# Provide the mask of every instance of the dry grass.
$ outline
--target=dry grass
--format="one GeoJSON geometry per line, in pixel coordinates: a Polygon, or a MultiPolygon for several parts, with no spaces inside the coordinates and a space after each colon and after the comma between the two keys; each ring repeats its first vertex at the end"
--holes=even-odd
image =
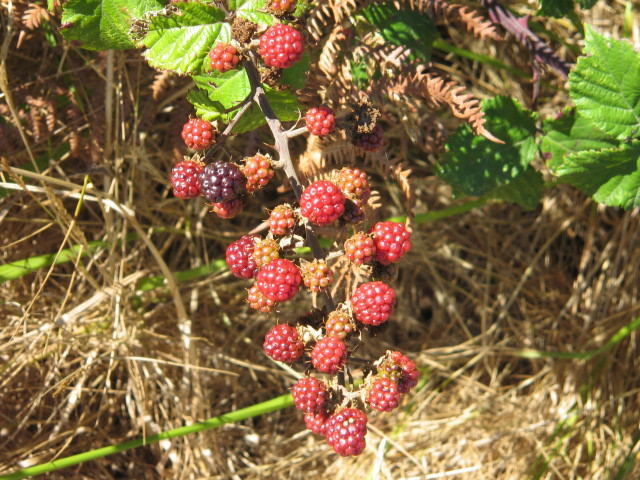
{"type": "MultiPolygon", "coordinates": [[[[49,46],[41,32],[23,30],[6,37],[0,80],[6,72],[1,101],[1,181],[16,186],[0,198],[0,264],[81,245],[86,254],[0,285],[0,473],[178,426],[256,403],[285,392],[294,377],[265,359],[259,344],[273,317],[250,314],[244,304],[244,283],[224,272],[143,292],[136,287],[141,279],[202,266],[222,256],[226,244],[262,221],[266,207],[290,193],[267,189],[238,220],[223,221],[210,214],[199,201],[181,202],[170,195],[165,180],[173,162],[183,153],[175,135],[188,110],[181,96],[185,83],[175,79],[152,99],[153,73],[135,52],[94,54],[64,45],[49,46]],[[51,100],[58,115],[47,129],[37,133],[26,96],[51,100]],[[36,164],[33,172],[19,177],[14,169],[36,164]],[[90,181],[83,204],[77,198],[85,181],[90,181]],[[106,241],[106,248],[89,249],[89,241],[106,241]],[[72,152],[58,149],[64,142],[71,143],[72,152]],[[25,183],[38,188],[31,192],[22,189],[25,183]]],[[[596,349],[640,313],[640,213],[601,208],[570,188],[553,188],[536,211],[526,212],[515,206],[494,204],[459,217],[416,227],[413,251],[396,278],[399,301],[392,325],[373,338],[360,354],[374,358],[393,345],[410,353],[424,370],[424,383],[396,415],[373,415],[366,453],[356,458],[341,459],[305,430],[299,414],[289,409],[217,430],[126,452],[52,474],[50,478],[354,479],[367,478],[553,479],[608,478],[637,450],[640,380],[638,336],[634,333],[605,354],[586,360],[522,358],[521,350],[580,352],[596,349]]],[[[452,195],[425,165],[415,165],[417,212],[449,207],[452,195]]],[[[594,8],[590,18],[612,32],[619,32],[621,1],[594,8]]],[[[454,64],[460,78],[479,76],[478,91],[503,75],[464,61],[454,64]]],[[[254,137],[229,144],[233,152],[252,151],[260,139],[254,137]]],[[[277,318],[289,319],[308,305],[301,301],[284,309],[277,318]]],[[[564,98],[547,94],[542,110],[553,111],[564,98]]],[[[402,213],[393,199],[384,215],[402,213]]],[[[640,477],[640,467],[634,464],[626,478],[640,477]]],[[[6,22],[9,2],[2,0],[2,16],[6,22]]]]}

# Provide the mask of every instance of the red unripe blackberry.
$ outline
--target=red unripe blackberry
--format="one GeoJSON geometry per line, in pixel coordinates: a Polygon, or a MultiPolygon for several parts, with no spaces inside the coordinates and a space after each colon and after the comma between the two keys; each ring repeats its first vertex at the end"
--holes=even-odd
{"type": "Polygon", "coordinates": [[[240,60],[237,49],[233,46],[225,43],[218,43],[209,53],[211,70],[216,70],[222,73],[236,68],[240,60]]]}
{"type": "Polygon", "coordinates": [[[226,202],[220,202],[211,204],[212,210],[218,217],[225,219],[229,219],[233,218],[239,214],[243,210],[244,206],[244,200],[241,198],[237,198],[226,202]]]}
{"type": "Polygon", "coordinates": [[[187,147],[196,150],[201,150],[210,147],[215,141],[215,128],[211,123],[201,119],[195,118],[190,118],[184,125],[182,129],[181,135],[187,147]]]}
{"type": "Polygon", "coordinates": [[[288,363],[292,363],[301,357],[304,349],[304,345],[300,339],[297,331],[294,327],[284,324],[274,325],[266,335],[263,344],[263,350],[271,359],[288,363]]]}
{"type": "Polygon", "coordinates": [[[337,186],[333,182],[322,180],[314,182],[305,188],[300,198],[301,215],[307,218],[311,222],[319,226],[328,225],[337,219],[343,214],[345,206],[345,197],[337,186]]]}
{"type": "Polygon", "coordinates": [[[256,285],[265,296],[272,300],[280,302],[286,301],[294,297],[297,293],[302,280],[299,268],[292,262],[286,259],[276,259],[261,268],[258,273],[256,279],[256,285]]]}
{"type": "Polygon", "coordinates": [[[344,195],[354,201],[357,205],[361,206],[366,203],[370,196],[371,192],[367,174],[362,170],[355,168],[348,168],[344,167],[338,173],[337,185],[344,195]]]}
{"type": "Polygon", "coordinates": [[[327,391],[325,383],[318,379],[313,377],[300,378],[297,383],[292,386],[292,394],[296,408],[306,413],[311,413],[323,410],[327,399],[327,391]]]}
{"type": "Polygon", "coordinates": [[[396,383],[392,379],[381,377],[375,379],[372,384],[367,393],[367,401],[372,409],[380,411],[390,412],[398,406],[401,394],[396,383]]]}
{"type": "Polygon", "coordinates": [[[305,423],[306,427],[314,433],[318,435],[324,436],[325,428],[326,423],[328,419],[328,415],[326,411],[322,411],[318,412],[311,412],[305,413],[304,418],[305,423]]]}
{"type": "Polygon", "coordinates": [[[296,0],[269,0],[267,5],[267,9],[273,13],[277,15],[282,15],[292,10],[295,5],[296,0]]]}
{"type": "Polygon", "coordinates": [[[356,146],[366,151],[373,152],[380,150],[384,145],[384,136],[382,128],[378,123],[370,133],[355,133],[352,138],[352,143],[356,146]]]}
{"type": "Polygon", "coordinates": [[[247,179],[246,188],[249,193],[252,193],[266,186],[273,177],[275,173],[269,158],[259,154],[246,158],[242,171],[247,179]]]}
{"type": "Polygon", "coordinates": [[[253,285],[247,292],[247,301],[250,307],[255,310],[259,312],[266,313],[272,311],[277,302],[269,299],[258,289],[256,285],[253,285]]]}
{"type": "Polygon", "coordinates": [[[387,265],[399,261],[411,247],[411,235],[404,224],[386,221],[375,223],[370,232],[373,237],[376,249],[376,260],[382,264],[387,265]]]}
{"type": "Polygon", "coordinates": [[[209,203],[214,203],[227,202],[236,198],[246,193],[246,178],[242,173],[239,167],[233,163],[221,161],[217,161],[207,165],[199,176],[199,182],[201,193],[209,203]]]}
{"type": "Polygon", "coordinates": [[[360,410],[355,408],[348,408],[338,411],[331,415],[326,422],[324,430],[327,443],[333,448],[335,452],[343,456],[359,455],[364,449],[366,445],[366,440],[365,442],[367,418],[366,414],[360,410]]]}
{"type": "Polygon", "coordinates": [[[305,115],[305,123],[308,130],[311,134],[319,136],[325,136],[334,131],[335,125],[335,116],[332,109],[322,105],[317,107],[313,107],[308,110],[305,115]]]}
{"type": "Polygon", "coordinates": [[[271,213],[269,219],[269,227],[270,231],[273,235],[280,236],[291,233],[296,223],[294,211],[291,206],[287,204],[283,204],[276,207],[271,213]]]}
{"type": "Polygon", "coordinates": [[[279,245],[274,239],[265,239],[257,240],[254,247],[253,257],[259,268],[269,263],[274,260],[279,258],[279,245]]]}
{"type": "Polygon", "coordinates": [[[345,254],[350,261],[355,264],[358,265],[372,261],[375,255],[376,250],[373,238],[363,232],[358,232],[345,241],[344,248],[345,254]]]}
{"type": "Polygon", "coordinates": [[[337,310],[329,314],[325,322],[325,328],[326,336],[334,336],[343,339],[355,330],[356,327],[351,317],[348,313],[337,310]]]}
{"type": "Polygon", "coordinates": [[[247,279],[252,278],[258,273],[258,267],[253,259],[254,241],[255,236],[249,235],[244,235],[229,245],[226,250],[226,262],[230,270],[236,277],[247,279]]]}
{"type": "Polygon", "coordinates": [[[311,262],[306,263],[302,265],[301,272],[304,284],[311,292],[318,292],[322,289],[328,287],[331,283],[333,279],[333,273],[325,261],[316,259],[311,262]]]}
{"type": "Polygon", "coordinates": [[[286,68],[290,67],[298,61],[302,56],[304,48],[303,38],[300,32],[291,26],[282,24],[275,24],[267,29],[265,33],[260,37],[259,52],[262,57],[265,64],[272,67],[281,68],[286,68]]]}
{"type": "Polygon", "coordinates": [[[351,299],[351,304],[354,315],[357,320],[365,324],[376,326],[382,324],[389,318],[395,299],[395,292],[391,287],[380,281],[362,283],[356,290],[351,299]]]}
{"type": "Polygon", "coordinates": [[[345,362],[347,354],[347,348],[344,342],[339,337],[325,337],[316,343],[311,352],[311,360],[314,368],[320,372],[332,374],[338,372],[345,362]]]}
{"type": "Polygon", "coordinates": [[[188,199],[197,197],[200,193],[200,189],[198,181],[198,175],[203,171],[203,167],[200,163],[189,160],[178,162],[173,168],[170,175],[170,180],[172,185],[173,195],[178,198],[188,199]]]}
{"type": "Polygon", "coordinates": [[[397,381],[399,393],[407,393],[417,384],[419,377],[419,372],[415,363],[410,359],[400,352],[396,351],[390,353],[391,361],[401,369],[402,373],[397,381]]]}

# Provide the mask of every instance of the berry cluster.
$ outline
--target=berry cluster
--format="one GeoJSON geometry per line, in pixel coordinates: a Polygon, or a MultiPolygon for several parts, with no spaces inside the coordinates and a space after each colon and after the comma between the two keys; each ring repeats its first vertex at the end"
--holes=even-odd
{"type": "MultiPolygon", "coordinates": [[[[202,196],[220,218],[232,218],[240,213],[249,200],[274,179],[277,168],[283,168],[298,198],[276,206],[256,232],[269,229],[264,236],[254,234],[242,236],[227,247],[225,259],[230,271],[236,277],[254,282],[246,289],[248,307],[261,313],[284,311],[283,305],[298,295],[311,297],[315,306],[320,299],[325,309],[316,309],[294,321],[273,324],[264,337],[263,352],[272,360],[300,366],[307,373],[291,389],[295,407],[304,413],[304,423],[312,432],[323,436],[336,453],[344,456],[361,454],[366,445],[367,409],[388,413],[399,406],[402,396],[418,383],[418,371],[414,362],[400,352],[388,351],[373,363],[353,355],[369,333],[390,320],[397,294],[385,280],[392,270],[389,266],[401,260],[411,247],[411,233],[406,225],[387,221],[371,222],[371,184],[366,172],[360,168],[344,167],[303,185],[281,147],[290,137],[308,132],[327,144],[332,137],[341,135],[362,150],[373,152],[381,149],[384,144],[383,130],[379,122],[380,112],[368,103],[362,103],[348,115],[339,110],[339,117],[326,105],[311,106],[304,114],[304,127],[287,131],[273,129],[278,161],[259,153],[240,159],[228,158],[229,152],[220,145],[235,127],[231,124],[218,136],[217,125],[198,118],[189,118],[181,131],[187,148],[200,152],[174,165],[170,177],[174,196],[184,199],[202,196]],[[337,234],[344,249],[325,256],[316,237],[316,227],[323,227],[323,235],[337,234]],[[353,383],[353,363],[364,364],[362,382],[353,383]],[[337,307],[333,298],[341,285],[349,286],[337,307]],[[306,245],[316,258],[305,258],[298,248],[306,245]],[[348,224],[351,235],[344,235],[348,224]],[[371,228],[359,228],[358,223],[371,228]]],[[[256,84],[278,78],[278,69],[290,68],[301,59],[304,51],[303,33],[288,23],[294,18],[295,0],[266,0],[265,9],[283,21],[264,28],[243,19],[233,21],[231,41],[213,45],[209,53],[211,78],[225,78],[224,72],[237,68],[254,68],[252,96],[260,94],[256,84]],[[257,70],[258,54],[263,65],[257,70]]]]}

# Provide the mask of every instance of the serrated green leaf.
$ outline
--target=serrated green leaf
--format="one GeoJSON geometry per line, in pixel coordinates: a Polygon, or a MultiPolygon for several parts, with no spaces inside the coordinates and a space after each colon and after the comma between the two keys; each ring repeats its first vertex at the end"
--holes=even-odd
{"type": "Polygon", "coordinates": [[[246,19],[263,26],[270,26],[278,22],[277,17],[267,12],[267,0],[229,0],[228,7],[230,10],[235,11],[238,16],[246,19]]]}
{"type": "Polygon", "coordinates": [[[211,100],[208,95],[208,91],[197,89],[193,89],[188,92],[186,98],[194,107],[196,112],[196,116],[210,122],[215,120],[222,119],[223,116],[221,112],[225,109],[220,104],[211,100]]]}
{"type": "Polygon", "coordinates": [[[167,16],[158,16],[151,19],[148,32],[141,43],[148,48],[144,54],[150,65],[156,68],[175,71],[182,74],[195,73],[203,71],[203,63],[212,47],[217,42],[229,42],[231,38],[230,24],[223,23],[225,16],[223,11],[215,7],[197,3],[185,3],[180,5],[180,13],[167,16]]]}
{"type": "Polygon", "coordinates": [[[64,37],[68,40],[74,40],[80,43],[81,47],[94,50],[123,49],[136,48],[129,34],[129,30],[133,19],[143,17],[145,13],[163,8],[163,2],[156,0],[70,0],[65,2],[61,20],[62,24],[61,30],[64,37]]]}
{"type": "Polygon", "coordinates": [[[551,168],[555,165],[561,163],[565,155],[586,150],[593,150],[616,147],[618,143],[609,135],[596,128],[590,120],[573,112],[571,112],[558,119],[545,121],[544,126],[545,135],[541,142],[541,150],[552,155],[549,163],[551,168]]]}
{"type": "Polygon", "coordinates": [[[574,11],[574,0],[541,0],[541,5],[537,15],[544,16],[549,16],[558,18],[563,17],[570,13],[574,11]]]}
{"type": "Polygon", "coordinates": [[[490,197],[518,204],[527,210],[532,210],[539,204],[540,198],[544,190],[544,181],[541,174],[530,166],[525,171],[520,174],[510,183],[496,187],[489,194],[490,197]]]}
{"type": "Polygon", "coordinates": [[[579,152],[568,155],[561,164],[555,165],[552,171],[563,181],[573,185],[593,197],[597,201],[606,205],[621,207],[627,209],[640,207],[640,141],[630,145],[626,144],[618,148],[579,152]]]}
{"type": "Polygon", "coordinates": [[[221,105],[223,109],[230,109],[237,106],[248,97],[251,91],[249,79],[244,69],[239,69],[230,71],[223,73],[217,73],[213,75],[196,75],[192,77],[198,87],[206,91],[209,98],[214,102],[221,105]]]}
{"type": "Polygon", "coordinates": [[[307,80],[307,75],[309,71],[310,57],[308,51],[305,51],[299,61],[295,63],[292,67],[282,70],[281,83],[295,89],[299,89],[303,88],[307,80]]]}
{"type": "MultiPolygon", "coordinates": [[[[266,95],[269,102],[277,117],[283,122],[295,121],[298,120],[300,113],[300,106],[295,95],[287,91],[278,91],[266,87],[266,95]]],[[[253,105],[242,117],[233,130],[234,133],[246,133],[267,124],[263,114],[257,106],[253,105]]]]}
{"type": "Polygon", "coordinates": [[[362,14],[368,22],[377,27],[382,37],[391,44],[410,48],[413,55],[425,61],[430,58],[433,41],[438,37],[438,31],[429,17],[416,11],[406,9],[398,10],[390,4],[374,4],[362,10],[362,14]]]}
{"type": "Polygon", "coordinates": [[[508,184],[516,180],[533,160],[536,153],[534,113],[524,109],[515,101],[506,97],[498,97],[483,101],[483,109],[487,118],[486,128],[506,143],[498,144],[474,134],[468,125],[463,125],[449,138],[443,164],[437,167],[437,174],[452,186],[455,196],[481,196],[489,193],[497,187],[508,184]]]}
{"type": "Polygon", "coordinates": [[[631,45],[625,42],[606,38],[587,26],[586,33],[586,50],[591,56],[579,58],[576,66],[570,75],[570,94],[578,109],[578,113],[589,119],[602,130],[618,139],[624,139],[635,134],[640,126],[640,55],[634,51],[631,45]]]}

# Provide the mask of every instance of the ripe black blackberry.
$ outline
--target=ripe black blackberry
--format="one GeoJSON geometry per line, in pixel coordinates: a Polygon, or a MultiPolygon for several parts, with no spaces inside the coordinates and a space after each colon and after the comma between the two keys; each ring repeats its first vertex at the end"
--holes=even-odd
{"type": "Polygon", "coordinates": [[[246,178],[238,166],[232,163],[222,161],[218,161],[206,166],[203,171],[199,176],[199,183],[201,192],[207,201],[211,203],[227,202],[241,196],[246,193],[246,178]]]}

